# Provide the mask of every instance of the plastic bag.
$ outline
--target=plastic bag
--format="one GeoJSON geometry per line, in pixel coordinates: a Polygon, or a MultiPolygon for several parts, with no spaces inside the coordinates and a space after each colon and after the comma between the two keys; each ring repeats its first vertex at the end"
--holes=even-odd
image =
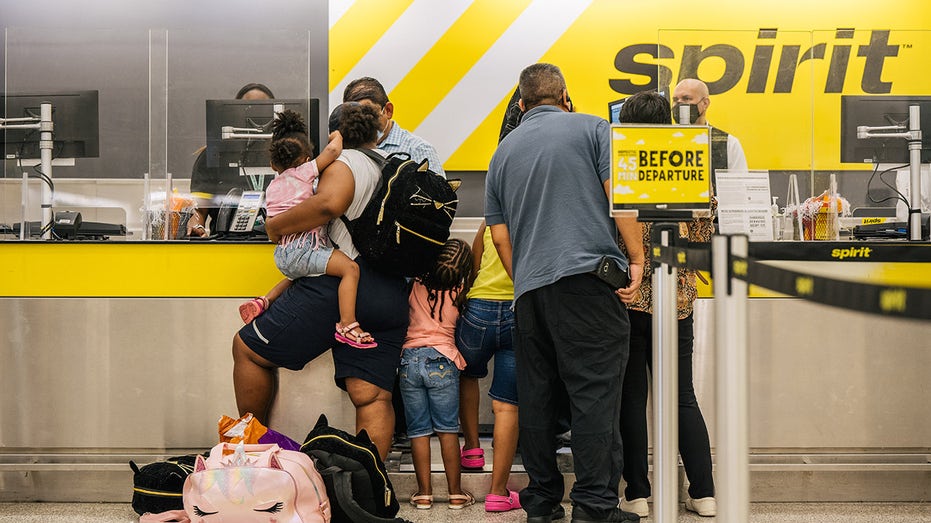
{"type": "Polygon", "coordinates": [[[264,426],[251,413],[247,413],[238,419],[223,415],[218,422],[218,431],[221,443],[236,443],[243,442],[247,444],[277,444],[284,450],[300,450],[301,445],[288,437],[264,426]]]}

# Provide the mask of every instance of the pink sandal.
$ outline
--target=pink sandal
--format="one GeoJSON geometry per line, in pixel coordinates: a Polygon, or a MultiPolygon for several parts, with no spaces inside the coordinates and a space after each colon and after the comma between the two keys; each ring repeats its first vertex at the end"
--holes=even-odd
{"type": "Polygon", "coordinates": [[[239,312],[244,323],[248,324],[265,311],[268,307],[269,303],[266,297],[261,296],[243,303],[239,308],[239,312]]]}
{"type": "Polygon", "coordinates": [[[479,447],[480,448],[466,449],[461,449],[461,467],[467,469],[483,469],[485,462],[483,449],[479,447]]]}
{"type": "Polygon", "coordinates": [[[370,333],[358,330],[359,322],[354,322],[344,327],[337,323],[336,326],[336,331],[334,335],[335,339],[352,347],[360,349],[367,349],[377,347],[377,345],[370,333]]]}
{"type": "Polygon", "coordinates": [[[490,493],[485,497],[484,504],[486,512],[504,512],[521,508],[521,506],[518,493],[509,489],[507,497],[490,493]]]}

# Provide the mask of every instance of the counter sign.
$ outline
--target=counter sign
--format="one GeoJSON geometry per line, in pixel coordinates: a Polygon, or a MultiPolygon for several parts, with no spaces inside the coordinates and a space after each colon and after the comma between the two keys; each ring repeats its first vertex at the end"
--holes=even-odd
{"type": "Polygon", "coordinates": [[[707,126],[637,125],[612,125],[612,211],[635,209],[708,209],[710,205],[711,169],[709,130],[707,126]]]}

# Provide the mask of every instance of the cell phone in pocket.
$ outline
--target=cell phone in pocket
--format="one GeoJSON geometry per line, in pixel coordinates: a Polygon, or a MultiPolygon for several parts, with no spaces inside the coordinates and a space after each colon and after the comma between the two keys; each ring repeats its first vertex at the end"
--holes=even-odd
{"type": "Polygon", "coordinates": [[[616,260],[607,256],[603,256],[599,262],[594,274],[600,279],[616,290],[627,286],[630,280],[628,273],[620,268],[616,260]]]}

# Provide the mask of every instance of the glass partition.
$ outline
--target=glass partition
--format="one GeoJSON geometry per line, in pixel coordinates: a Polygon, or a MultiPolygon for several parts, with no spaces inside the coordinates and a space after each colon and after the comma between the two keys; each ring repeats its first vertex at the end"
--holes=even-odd
{"type": "MultiPolygon", "coordinates": [[[[111,239],[167,239],[186,236],[185,228],[173,230],[149,223],[166,204],[188,211],[187,204],[193,198],[199,205],[212,204],[234,187],[262,189],[273,176],[266,166],[262,174],[232,171],[218,187],[206,181],[194,189],[211,195],[192,197],[192,171],[217,172],[216,162],[207,168],[195,164],[204,160],[207,141],[207,100],[233,100],[243,85],[254,83],[266,85],[276,99],[303,101],[310,112],[311,74],[311,38],[308,30],[278,30],[213,27],[192,29],[99,30],[81,29],[51,31],[28,28],[4,28],[3,99],[9,118],[20,113],[38,114],[39,101],[48,98],[55,106],[53,117],[56,132],[51,173],[42,173],[38,129],[7,134],[7,143],[0,181],[0,233],[4,238],[15,237],[23,219],[43,228],[52,218],[43,214],[43,203],[49,203],[54,211],[78,211],[85,222],[105,222],[125,228],[125,235],[114,235],[111,239]],[[71,99],[60,98],[65,93],[94,93],[95,106],[71,104],[71,99]],[[80,148],[58,140],[82,132],[80,148]],[[42,181],[42,174],[50,174],[51,185],[42,181]]],[[[249,146],[260,164],[266,142],[252,139],[249,146]]],[[[321,114],[307,115],[314,129],[320,128],[321,114]]],[[[268,127],[273,106],[261,126],[268,127]]],[[[229,122],[240,127],[244,122],[229,122]]]]}
{"type": "Polygon", "coordinates": [[[141,180],[146,169],[148,134],[148,45],[146,31],[109,29],[46,29],[13,27],[4,29],[5,54],[2,93],[5,113],[9,119],[39,114],[42,101],[50,101],[53,107],[51,118],[55,131],[50,172],[44,172],[40,159],[38,130],[8,132],[5,138],[5,154],[0,175],[0,223],[18,228],[23,220],[46,226],[52,214],[42,211],[42,203],[50,203],[53,210],[72,210],[81,212],[84,220],[90,222],[102,221],[126,226],[141,205],[138,183],[128,183],[124,180],[141,180]],[[27,191],[21,189],[24,176],[29,178],[27,191]],[[44,174],[49,176],[51,184],[41,181],[44,174]]]}
{"type": "MultiPolygon", "coordinates": [[[[818,194],[829,186],[830,175],[837,172],[838,193],[849,201],[851,209],[859,216],[880,216],[888,214],[899,199],[896,191],[907,192],[908,178],[907,143],[905,139],[884,140],[881,148],[872,150],[872,163],[864,162],[869,143],[856,138],[857,126],[893,125],[893,121],[907,125],[907,101],[900,101],[881,111],[864,110],[855,100],[890,98],[901,100],[927,98],[931,93],[931,77],[919,73],[926,68],[926,57],[916,50],[928,49],[931,44],[931,31],[873,30],[836,29],[829,31],[812,31],[813,41],[825,47],[825,71],[816,80],[812,119],[812,127],[815,137],[812,194],[818,194]],[[854,142],[860,150],[860,156],[844,154],[855,146],[844,142],[854,142]],[[904,174],[897,183],[897,171],[904,174]]],[[[927,165],[929,128],[924,128],[923,160],[927,165]]],[[[922,109],[931,112],[931,104],[922,101],[922,109]]],[[[931,179],[924,175],[922,185],[931,184],[931,179]]],[[[922,117],[922,121],[929,121],[930,114],[922,117]]]]}
{"type": "MultiPolygon", "coordinates": [[[[771,174],[771,192],[784,205],[790,174],[797,174],[800,181],[810,182],[815,138],[812,127],[813,87],[818,57],[823,50],[814,42],[812,32],[769,29],[737,30],[659,30],[660,49],[669,58],[660,64],[667,68],[670,90],[684,78],[698,78],[708,85],[710,103],[706,116],[709,124],[722,130],[740,141],[749,169],[769,170],[771,174]]],[[[801,189],[806,198],[812,187],[805,185],[801,189]]]]}
{"type": "Polygon", "coordinates": [[[829,191],[831,175],[836,175],[838,193],[849,203],[849,209],[896,206],[896,173],[908,169],[907,165],[884,162],[881,154],[877,163],[854,162],[841,157],[842,139],[856,139],[856,122],[845,125],[844,99],[852,97],[918,97],[931,95],[931,77],[915,73],[924,67],[920,54],[909,50],[927,48],[931,41],[931,32],[839,29],[814,31],[790,31],[764,28],[742,31],[718,30],[659,30],[658,73],[660,88],[694,76],[708,83],[711,103],[708,112],[708,122],[740,139],[750,169],[768,169],[771,174],[771,192],[784,207],[790,175],[797,175],[801,200],[829,191]],[[888,183],[879,180],[878,174],[890,169],[883,177],[888,183]]]}
{"type": "MultiPolygon", "coordinates": [[[[268,97],[263,88],[276,100],[288,101],[285,107],[309,106],[310,88],[310,40],[308,31],[278,30],[247,31],[241,28],[212,28],[208,29],[171,29],[164,33],[166,65],[164,79],[165,90],[166,173],[173,196],[169,200],[174,212],[183,212],[177,218],[183,223],[192,203],[197,205],[211,232],[218,232],[219,208],[225,203],[233,206],[243,190],[262,190],[274,176],[267,159],[268,139],[230,140],[221,142],[223,150],[241,152],[241,156],[221,156],[214,150],[220,143],[220,126],[251,127],[270,134],[275,105],[262,101],[252,101],[256,106],[249,111],[227,115],[230,121],[218,121],[207,110],[208,100],[232,101],[241,93],[248,99],[258,95],[268,97]],[[250,83],[264,86],[247,94],[239,92],[250,83]],[[218,140],[208,144],[208,135],[218,140]]],[[[153,206],[165,206],[165,187],[152,187],[149,199],[153,206]]],[[[315,127],[320,122],[315,114],[311,122],[315,127]]]]}

